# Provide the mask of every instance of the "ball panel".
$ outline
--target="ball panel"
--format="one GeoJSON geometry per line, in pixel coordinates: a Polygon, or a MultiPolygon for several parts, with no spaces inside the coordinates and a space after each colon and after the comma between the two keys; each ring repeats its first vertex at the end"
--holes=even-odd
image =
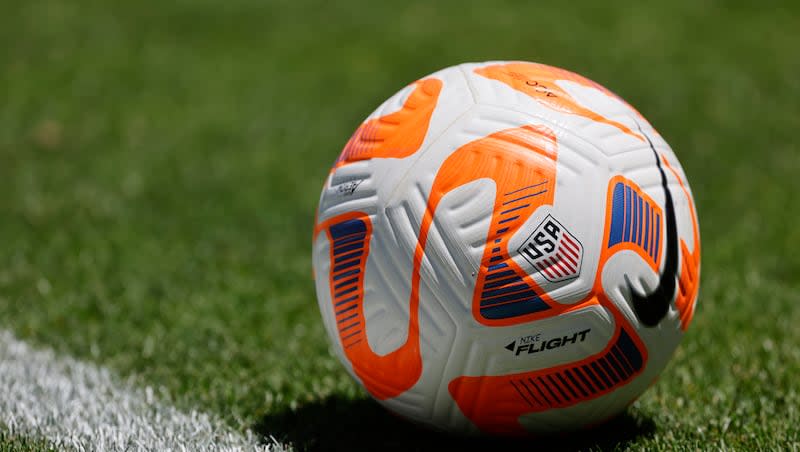
{"type": "Polygon", "coordinates": [[[507,85],[513,89],[524,93],[534,99],[540,104],[559,112],[581,116],[597,123],[605,124],[639,140],[644,139],[641,135],[624,124],[610,119],[578,102],[569,92],[562,87],[561,83],[571,83],[590,88],[603,93],[608,97],[617,97],[601,86],[583,77],[568,71],[550,66],[535,63],[519,62],[492,64],[475,69],[474,73],[489,79],[496,80],[507,85]]]}
{"type": "Polygon", "coordinates": [[[407,390],[418,380],[422,365],[418,347],[418,329],[416,309],[410,312],[409,331],[405,344],[388,354],[379,356],[370,346],[366,336],[366,321],[364,313],[364,284],[366,264],[372,237],[372,222],[369,216],[361,212],[353,212],[326,220],[320,227],[327,235],[330,243],[330,270],[328,283],[336,330],[340,345],[355,374],[372,395],[380,399],[394,397],[407,390]]]}
{"type": "MultiPolygon", "coordinates": [[[[646,351],[628,328],[620,327],[609,345],[601,352],[579,361],[542,370],[499,376],[458,377],[449,383],[450,393],[463,412],[483,431],[491,433],[512,434],[522,434],[527,431],[519,424],[519,418],[524,414],[571,406],[609,393],[627,384],[642,371],[646,358],[646,351]]],[[[555,340],[576,341],[585,334],[581,331],[555,340]]]]}
{"type": "Polygon", "coordinates": [[[505,324],[521,322],[550,307],[541,299],[528,275],[511,260],[507,246],[507,240],[539,205],[552,203],[552,194],[555,181],[555,143],[549,130],[529,126],[520,128],[505,130],[468,144],[453,152],[439,169],[428,198],[428,206],[420,232],[420,241],[423,245],[435,211],[442,196],[460,186],[475,180],[489,177],[495,181],[497,194],[494,201],[494,211],[486,248],[478,272],[478,282],[473,301],[473,313],[478,321],[487,324],[505,324]]]}

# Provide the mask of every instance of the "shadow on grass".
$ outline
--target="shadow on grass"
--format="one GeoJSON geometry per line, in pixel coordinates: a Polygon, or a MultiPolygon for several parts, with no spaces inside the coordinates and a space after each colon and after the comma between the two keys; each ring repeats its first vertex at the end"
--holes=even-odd
{"type": "Polygon", "coordinates": [[[281,443],[290,443],[297,449],[303,451],[327,450],[331,451],[346,450],[415,451],[436,450],[482,451],[491,450],[515,451],[520,450],[558,450],[613,449],[624,446],[638,438],[653,436],[655,425],[652,419],[632,416],[628,411],[600,426],[559,436],[513,440],[505,439],[460,437],[437,432],[407,422],[391,414],[371,399],[347,400],[335,397],[302,406],[293,411],[289,410],[264,416],[253,428],[256,432],[266,438],[273,437],[281,443]]]}

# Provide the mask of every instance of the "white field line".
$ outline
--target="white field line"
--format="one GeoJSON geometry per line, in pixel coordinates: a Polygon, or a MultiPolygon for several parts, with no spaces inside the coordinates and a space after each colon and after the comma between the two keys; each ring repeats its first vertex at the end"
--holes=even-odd
{"type": "Polygon", "coordinates": [[[154,394],[152,388],[137,388],[114,377],[107,369],[66,357],[56,356],[52,350],[34,348],[16,338],[9,332],[0,330],[0,428],[9,430],[12,434],[45,439],[57,447],[80,450],[123,450],[127,451],[144,450],[171,451],[240,450],[258,451],[281,450],[281,446],[260,444],[252,432],[240,433],[223,424],[219,419],[208,414],[195,411],[184,412],[159,400],[154,394]]]}

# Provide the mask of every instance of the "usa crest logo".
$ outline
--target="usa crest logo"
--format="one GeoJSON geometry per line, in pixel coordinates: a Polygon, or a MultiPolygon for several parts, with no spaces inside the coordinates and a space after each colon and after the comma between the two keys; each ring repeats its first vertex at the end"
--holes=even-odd
{"type": "Polygon", "coordinates": [[[548,215],[517,250],[545,279],[555,283],[573,279],[579,276],[582,262],[582,246],[579,240],[552,216],[548,215]]]}

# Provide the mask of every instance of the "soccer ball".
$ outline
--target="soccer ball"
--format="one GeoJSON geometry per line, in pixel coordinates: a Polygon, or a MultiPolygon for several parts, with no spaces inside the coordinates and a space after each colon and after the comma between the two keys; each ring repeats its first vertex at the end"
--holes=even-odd
{"type": "Polygon", "coordinates": [[[450,67],[412,83],[387,100],[359,126],[332,167],[321,194],[313,236],[313,262],[319,307],[335,353],[355,379],[386,408],[416,422],[449,431],[514,435],[572,430],[601,422],[624,410],[654,381],[665,366],[691,320],[699,285],[700,248],[697,218],[686,176],[668,144],[636,110],[606,88],[567,70],[529,62],[490,62],[450,67]]]}

